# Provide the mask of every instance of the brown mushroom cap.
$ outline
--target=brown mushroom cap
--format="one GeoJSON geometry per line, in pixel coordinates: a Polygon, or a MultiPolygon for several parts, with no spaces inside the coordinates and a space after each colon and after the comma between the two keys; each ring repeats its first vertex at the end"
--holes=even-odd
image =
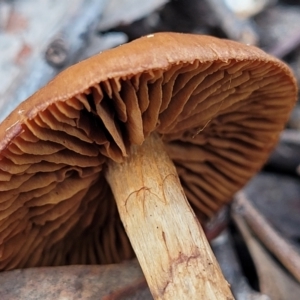
{"type": "Polygon", "coordinates": [[[208,219],[222,206],[230,201],[232,196],[261,166],[274,146],[295,102],[297,92],[294,78],[287,66],[257,48],[211,37],[170,33],[159,33],[139,39],[130,43],[102,53],[67,69],[23,103],[0,125],[0,270],[33,266],[91,263],[110,263],[133,257],[133,252],[119,218],[112,194],[102,172],[108,159],[121,162],[130,144],[142,144],[145,138],[154,130],[161,135],[174,162],[189,201],[202,222],[208,219]]]}

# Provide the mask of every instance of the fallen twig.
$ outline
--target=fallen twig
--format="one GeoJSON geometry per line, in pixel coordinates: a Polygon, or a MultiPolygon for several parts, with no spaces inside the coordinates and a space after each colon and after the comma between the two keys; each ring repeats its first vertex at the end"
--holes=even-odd
{"type": "Polygon", "coordinates": [[[237,300],[249,299],[254,300],[271,300],[268,296],[255,291],[249,286],[247,280],[243,274],[236,252],[233,245],[231,237],[228,230],[224,230],[218,237],[211,241],[211,245],[226,279],[230,285],[232,291],[236,299],[237,300]]]}
{"type": "MultiPolygon", "coordinates": [[[[298,300],[300,292],[300,285],[284,268],[277,260],[275,260],[268,250],[263,246],[257,237],[250,228],[244,218],[240,215],[235,214],[234,221],[248,249],[254,263],[259,281],[259,289],[268,299],[277,300],[287,299],[292,300],[298,300]]],[[[244,297],[243,299],[249,299],[244,297]]]]}
{"type": "Polygon", "coordinates": [[[44,32],[44,40],[40,42],[46,45],[52,35],[52,41],[48,47],[46,47],[47,59],[45,59],[44,51],[44,47],[40,45],[33,45],[37,47],[27,59],[26,64],[19,70],[14,78],[14,82],[10,86],[1,96],[0,107],[0,120],[2,120],[21,102],[32,94],[56,75],[61,70],[57,67],[65,66],[76,62],[78,56],[88,44],[90,36],[96,30],[96,26],[106,1],[92,0],[88,4],[84,1],[77,1],[76,9],[72,9],[58,25],[50,30],[44,32]],[[62,39],[63,47],[54,50],[52,46],[54,41],[57,37],[62,39]],[[56,60],[56,66],[54,66],[56,60]]]}
{"type": "Polygon", "coordinates": [[[300,282],[300,256],[288,242],[284,240],[282,236],[274,230],[264,217],[254,208],[243,192],[239,192],[235,197],[232,213],[234,218],[235,215],[242,215],[248,224],[251,229],[257,236],[270,252],[273,253],[286,269],[300,282]]]}

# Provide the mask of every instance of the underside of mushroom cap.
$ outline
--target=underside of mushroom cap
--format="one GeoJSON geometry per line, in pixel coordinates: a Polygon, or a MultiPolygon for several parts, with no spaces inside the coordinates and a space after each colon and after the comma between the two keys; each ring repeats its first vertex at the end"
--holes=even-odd
{"type": "Polygon", "coordinates": [[[262,165],[273,148],[295,102],[297,91],[294,78],[287,66],[257,48],[211,37],[170,33],[161,33],[145,37],[130,43],[102,53],[67,69],[17,108],[0,126],[0,270],[34,266],[91,263],[113,263],[132,257],[133,253],[119,218],[112,194],[102,172],[108,158],[121,163],[131,143],[140,145],[151,132],[157,131],[164,141],[168,152],[174,162],[189,201],[202,222],[212,217],[219,208],[230,201],[232,196],[262,165]]]}

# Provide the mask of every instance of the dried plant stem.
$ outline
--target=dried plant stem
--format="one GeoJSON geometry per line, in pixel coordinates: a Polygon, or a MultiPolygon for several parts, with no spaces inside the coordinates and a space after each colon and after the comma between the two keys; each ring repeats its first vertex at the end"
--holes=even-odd
{"type": "Polygon", "coordinates": [[[133,146],[127,159],[121,165],[110,161],[106,176],[115,197],[121,218],[134,250],[140,263],[154,299],[233,299],[229,286],[222,273],[200,225],[186,199],[174,166],[165,151],[163,143],[156,135],[150,135],[142,146],[133,146]]]}
{"type": "Polygon", "coordinates": [[[234,203],[233,215],[242,215],[251,229],[257,236],[270,252],[274,254],[277,258],[296,279],[300,282],[300,257],[298,253],[293,249],[293,247],[282,238],[279,233],[276,232],[262,215],[254,208],[250,202],[242,192],[241,192],[236,195],[234,203]]]}

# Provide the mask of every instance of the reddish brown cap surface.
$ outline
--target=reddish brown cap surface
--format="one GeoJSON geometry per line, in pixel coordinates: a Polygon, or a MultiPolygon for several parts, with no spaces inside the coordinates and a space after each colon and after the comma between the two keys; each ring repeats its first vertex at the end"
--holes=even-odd
{"type": "Polygon", "coordinates": [[[161,32],[102,53],[67,69],[17,108],[0,126],[0,269],[68,263],[112,263],[131,257],[133,253],[119,219],[112,195],[102,173],[107,159],[122,161],[130,144],[141,144],[151,132],[156,131],[161,135],[176,166],[187,196],[196,213],[202,221],[210,217],[223,205],[231,200],[231,196],[260,168],[273,148],[295,102],[297,92],[294,78],[287,66],[256,48],[210,37],[161,32]]]}

